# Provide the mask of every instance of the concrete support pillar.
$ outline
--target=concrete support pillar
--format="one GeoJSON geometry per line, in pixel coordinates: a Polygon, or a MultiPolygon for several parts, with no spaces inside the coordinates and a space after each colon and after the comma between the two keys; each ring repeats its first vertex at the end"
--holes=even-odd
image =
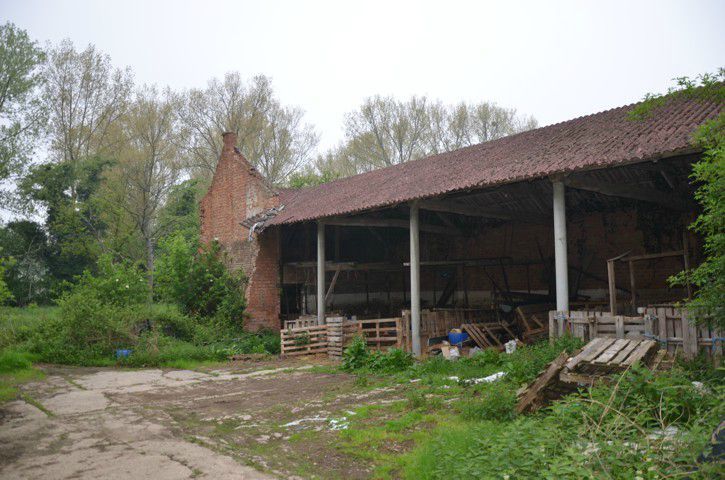
{"type": "Polygon", "coordinates": [[[413,354],[417,357],[421,355],[420,332],[420,263],[419,240],[419,208],[417,202],[412,202],[410,208],[410,284],[411,292],[410,296],[411,300],[411,330],[413,354]]]}
{"type": "Polygon", "coordinates": [[[565,186],[563,182],[557,180],[553,182],[553,203],[555,258],[556,298],[556,305],[557,311],[563,312],[569,310],[568,271],[567,250],[566,215],[565,200],[565,186]]]}
{"type": "Polygon", "coordinates": [[[325,316],[325,232],[325,226],[322,221],[318,221],[317,226],[317,314],[318,324],[322,325],[326,323],[325,316]]]}

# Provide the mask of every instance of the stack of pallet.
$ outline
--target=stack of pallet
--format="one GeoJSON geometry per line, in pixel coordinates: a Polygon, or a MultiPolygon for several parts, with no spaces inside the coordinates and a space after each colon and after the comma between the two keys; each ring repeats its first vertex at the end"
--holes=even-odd
{"type": "Polygon", "coordinates": [[[329,317],[326,319],[327,325],[327,337],[328,343],[327,347],[329,356],[335,358],[341,358],[343,353],[345,336],[344,333],[344,325],[345,321],[344,317],[329,317]]]}

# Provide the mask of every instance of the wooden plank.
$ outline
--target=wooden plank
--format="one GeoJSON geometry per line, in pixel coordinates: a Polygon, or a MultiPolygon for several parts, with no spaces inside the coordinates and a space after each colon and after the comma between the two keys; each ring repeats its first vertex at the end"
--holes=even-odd
{"type": "Polygon", "coordinates": [[[579,354],[572,358],[567,362],[566,367],[568,370],[572,370],[579,363],[581,355],[588,355],[590,352],[599,347],[599,345],[607,340],[603,338],[596,338],[588,343],[579,354]]]}
{"type": "Polygon", "coordinates": [[[489,329],[485,324],[481,324],[481,326],[486,332],[491,340],[493,340],[497,346],[501,347],[503,346],[499,340],[497,338],[489,329]]]}
{"type": "Polygon", "coordinates": [[[548,366],[526,389],[519,398],[516,408],[518,414],[537,409],[541,403],[540,395],[544,389],[552,383],[558,380],[559,374],[564,367],[568,357],[567,352],[563,352],[554,360],[548,366]]]}
{"type": "Polygon", "coordinates": [[[624,366],[630,366],[639,361],[644,359],[652,350],[656,348],[657,342],[650,340],[642,340],[639,344],[635,351],[621,364],[624,366]]]}
{"type": "Polygon", "coordinates": [[[594,340],[587,345],[582,352],[568,362],[566,366],[568,370],[573,371],[581,362],[587,362],[596,357],[613,343],[616,339],[602,338],[601,337],[594,340]]]}
{"type": "Polygon", "coordinates": [[[681,313],[681,317],[683,336],[683,347],[685,358],[691,360],[697,356],[698,350],[698,336],[697,327],[687,316],[683,310],[681,313]]]}
{"type": "Polygon", "coordinates": [[[462,331],[468,333],[472,340],[481,348],[487,348],[493,346],[490,342],[488,342],[484,334],[478,328],[478,327],[472,324],[462,324],[461,327],[462,331]]]}
{"type": "Polygon", "coordinates": [[[602,353],[592,361],[592,363],[599,364],[606,364],[620,352],[624,348],[633,341],[626,339],[618,339],[602,353]]]}

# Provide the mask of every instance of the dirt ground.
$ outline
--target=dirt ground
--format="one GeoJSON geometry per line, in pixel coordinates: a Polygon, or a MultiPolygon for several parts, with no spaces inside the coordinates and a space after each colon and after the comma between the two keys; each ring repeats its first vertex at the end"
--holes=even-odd
{"type": "Polygon", "coordinates": [[[43,367],[47,374],[45,380],[23,385],[23,400],[0,406],[0,477],[6,479],[44,479],[151,478],[155,480],[193,478],[237,479],[302,478],[368,478],[372,467],[359,459],[354,460],[335,449],[337,429],[344,428],[352,409],[369,404],[391,402],[401,398],[395,387],[357,387],[354,377],[300,362],[268,360],[230,363],[221,368],[197,371],[161,369],[130,370],[93,368],[43,367]]]}

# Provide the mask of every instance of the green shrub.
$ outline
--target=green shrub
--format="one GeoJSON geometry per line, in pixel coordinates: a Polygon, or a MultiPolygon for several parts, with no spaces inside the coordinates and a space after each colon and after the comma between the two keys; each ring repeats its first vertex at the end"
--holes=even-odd
{"type": "Polygon", "coordinates": [[[104,305],[123,306],[140,304],[148,301],[148,284],[144,273],[139,267],[128,262],[114,262],[109,255],[100,256],[97,266],[97,271],[95,275],[86,270],[77,279],[76,283],[68,286],[68,290],[62,295],[58,302],[61,308],[64,300],[72,296],[95,299],[104,305]]]}
{"type": "Polygon", "coordinates": [[[241,272],[235,273],[230,272],[225,265],[221,249],[217,242],[201,247],[178,235],[167,240],[163,246],[163,253],[158,259],[156,277],[160,296],[165,300],[178,304],[185,313],[195,316],[215,318],[220,327],[242,330],[246,305],[243,288],[245,278],[241,272]]]}
{"type": "Polygon", "coordinates": [[[414,361],[413,355],[398,348],[393,348],[385,352],[375,351],[370,354],[367,360],[367,367],[372,371],[382,373],[393,373],[403,371],[413,365],[414,361]]]}
{"type": "Polygon", "coordinates": [[[370,356],[370,352],[364,339],[360,336],[355,335],[347,348],[343,352],[342,369],[345,370],[350,371],[362,369],[366,367],[370,356]]]}
{"type": "Polygon", "coordinates": [[[478,396],[464,400],[458,405],[458,410],[464,419],[473,421],[492,420],[504,421],[514,418],[515,414],[514,410],[516,403],[516,389],[509,382],[493,382],[495,383],[485,385],[480,391],[478,396]]]}

